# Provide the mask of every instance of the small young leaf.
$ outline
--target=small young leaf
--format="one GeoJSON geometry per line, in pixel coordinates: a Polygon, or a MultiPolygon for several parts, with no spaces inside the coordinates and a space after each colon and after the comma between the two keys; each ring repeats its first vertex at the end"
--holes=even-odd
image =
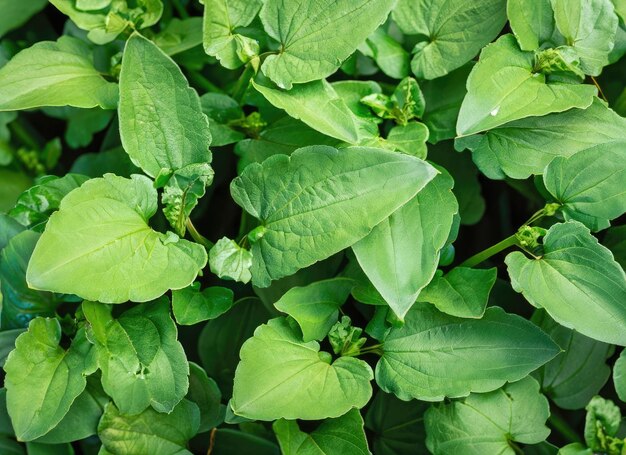
{"type": "Polygon", "coordinates": [[[251,270],[253,259],[252,254],[247,249],[241,247],[233,240],[224,237],[217,242],[211,249],[209,253],[209,261],[211,272],[224,279],[230,279],[244,283],[249,282],[252,277],[251,270]]]}
{"type": "Polygon", "coordinates": [[[192,325],[204,321],[216,318],[226,312],[232,307],[234,295],[233,291],[227,288],[216,286],[206,288],[200,292],[199,287],[199,282],[186,288],[172,291],[172,307],[174,315],[178,324],[183,325],[192,325]]]}
{"type": "Polygon", "coordinates": [[[507,14],[511,28],[518,42],[521,49],[525,51],[533,51],[539,48],[541,44],[548,43],[555,45],[562,44],[560,41],[564,39],[555,28],[554,14],[551,5],[550,0],[507,0],[507,14]]]}
{"type": "Polygon", "coordinates": [[[372,371],[368,364],[353,357],[342,357],[330,363],[330,354],[319,351],[319,344],[314,341],[306,343],[302,341],[297,329],[293,329],[285,318],[276,318],[257,328],[253,337],[244,343],[240,352],[241,360],[236,371],[231,405],[235,414],[257,420],[273,420],[278,418],[315,420],[341,416],[354,407],[361,408],[369,401],[372,393],[370,382],[373,377],[372,371]]]}
{"type": "Polygon", "coordinates": [[[534,444],[544,441],[551,431],[544,425],[550,414],[548,400],[539,391],[539,384],[533,379],[528,377],[517,382],[506,385],[501,389],[485,394],[472,394],[465,399],[447,404],[432,405],[425,415],[425,422],[427,433],[426,443],[430,452],[436,455],[445,455],[453,453],[461,453],[469,455],[499,454],[512,455],[516,453],[508,443],[513,441],[528,444],[534,444]]]}
{"type": "Polygon", "coordinates": [[[364,423],[360,413],[357,409],[352,409],[340,417],[326,420],[312,432],[308,434],[300,430],[296,421],[281,419],[276,421],[272,426],[284,455],[306,455],[314,453],[318,455],[333,455],[342,453],[353,455],[370,455],[363,427],[364,423]]]}
{"type": "Polygon", "coordinates": [[[153,43],[140,35],[135,34],[127,41],[120,76],[120,92],[119,119],[122,144],[134,163],[152,177],[156,177],[162,169],[176,170],[195,163],[211,163],[211,154],[209,147],[211,138],[208,120],[202,112],[199,98],[195,90],[190,88],[179,67],[153,43]]]}
{"type": "Polygon", "coordinates": [[[606,445],[606,436],[613,437],[617,434],[620,424],[622,418],[620,409],[612,401],[604,399],[599,396],[595,396],[586,407],[587,412],[584,433],[585,441],[592,451],[597,452],[605,452],[607,448],[606,445]]]}
{"type": "Polygon", "coordinates": [[[278,310],[288,314],[298,322],[303,334],[303,341],[307,342],[315,340],[321,341],[327,335],[329,330],[337,320],[339,314],[338,310],[348,297],[355,282],[348,278],[334,278],[315,282],[305,287],[294,287],[288,290],[274,305],[278,310]]]}
{"type": "Polygon", "coordinates": [[[105,109],[112,109],[117,106],[118,94],[118,85],[108,81],[94,68],[89,47],[78,39],[68,36],[63,36],[56,42],[42,41],[20,52],[0,69],[0,110],[19,110],[45,106],[61,106],[68,105],[77,107],[88,108],[99,106],[105,109]]]}
{"type": "Polygon", "coordinates": [[[202,246],[179,238],[173,233],[166,235],[152,230],[147,223],[157,210],[157,194],[148,178],[136,174],[130,180],[107,173],[104,178],[90,180],[62,199],[59,210],[51,216],[30,260],[26,276],[28,284],[32,288],[79,295],[84,298],[109,303],[121,303],[128,300],[139,301],[148,301],[158,297],[169,289],[180,289],[189,285],[207,262],[207,254],[202,246]]]}
{"type": "Polygon", "coordinates": [[[613,344],[626,345],[626,276],[620,266],[614,260],[610,251],[601,245],[582,224],[573,221],[553,225],[543,240],[543,254],[540,258],[529,259],[521,252],[510,253],[505,259],[514,289],[519,292],[533,305],[539,308],[543,307],[554,320],[568,328],[572,328],[585,335],[600,341],[613,344]]]}
{"type": "Polygon", "coordinates": [[[383,355],[376,366],[376,381],[384,391],[392,392],[405,401],[414,398],[426,401],[440,401],[447,397],[453,398],[466,396],[471,392],[488,392],[496,389],[505,383],[519,380],[557,355],[560,349],[551,339],[533,324],[519,316],[505,313],[501,308],[493,307],[488,309],[482,319],[461,319],[441,313],[431,305],[417,304],[407,315],[404,326],[392,328],[383,341],[383,355]]]}

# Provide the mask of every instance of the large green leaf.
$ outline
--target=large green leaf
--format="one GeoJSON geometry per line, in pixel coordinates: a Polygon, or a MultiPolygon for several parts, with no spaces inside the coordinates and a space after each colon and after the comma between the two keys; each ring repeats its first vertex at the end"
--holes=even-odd
{"type": "Polygon", "coordinates": [[[140,414],[133,416],[123,415],[112,402],[106,406],[104,414],[98,426],[98,434],[105,450],[112,454],[128,454],[132,453],[168,455],[189,455],[193,454],[186,449],[187,443],[197,432],[200,422],[200,413],[196,404],[187,400],[183,400],[169,413],[159,413],[149,408],[140,414]]]}
{"type": "Polygon", "coordinates": [[[209,148],[211,137],[208,120],[202,112],[199,96],[194,89],[190,88],[178,65],[152,42],[135,33],[126,43],[120,76],[120,94],[119,119],[122,144],[134,163],[152,177],[157,176],[162,169],[176,170],[193,163],[208,163],[212,160],[209,148]]]}
{"type": "Polygon", "coordinates": [[[6,373],[5,384],[7,391],[7,406],[16,435],[21,441],[29,441],[46,434],[61,421],[74,401],[86,387],[85,375],[92,372],[85,359],[90,346],[84,336],[76,336],[70,348],[66,350],[59,345],[62,336],[60,323],[55,319],[37,318],[30,323],[28,331],[19,336],[16,341],[16,349],[9,354],[4,369],[6,373]]]}
{"type": "Polygon", "coordinates": [[[108,81],[94,68],[89,48],[84,42],[69,36],[62,36],[57,42],[47,41],[39,42],[15,55],[10,61],[0,69],[0,111],[26,109],[43,106],[61,106],[68,105],[77,107],[88,108],[99,106],[106,109],[111,109],[117,107],[118,85],[108,81]]]}
{"type": "Polygon", "coordinates": [[[544,171],[543,178],[546,189],[561,205],[560,209],[566,218],[578,219],[581,214],[585,217],[590,217],[611,220],[620,216],[626,211],[626,191],[624,191],[624,182],[626,182],[626,141],[607,144],[602,144],[579,152],[569,157],[560,156],[553,159],[544,171]]]}
{"type": "Polygon", "coordinates": [[[554,14],[551,5],[550,0],[508,0],[507,5],[507,14],[511,28],[516,37],[521,49],[525,51],[532,51],[536,50],[543,44],[548,42],[553,45],[562,44],[558,32],[555,33],[555,25],[554,14]]]}
{"type": "Polygon", "coordinates": [[[496,127],[514,120],[564,111],[574,107],[585,108],[591,104],[597,91],[593,85],[550,83],[544,74],[534,71],[534,53],[521,51],[513,35],[508,34],[482,49],[479,62],[472,69],[467,84],[468,92],[461,106],[457,123],[457,135],[468,135],[496,127]]]}
{"type": "Polygon", "coordinates": [[[517,179],[524,179],[534,174],[541,174],[555,156],[570,156],[579,152],[600,144],[615,145],[622,141],[626,141],[626,120],[617,114],[598,98],[586,109],[572,109],[562,113],[557,113],[518,120],[488,131],[473,145],[468,138],[467,145],[472,151],[474,161],[485,175],[493,179],[502,179],[507,176],[517,179]]]}
{"type": "Polygon", "coordinates": [[[394,393],[400,398],[406,400],[413,398],[428,401],[440,401],[447,397],[453,398],[466,396],[471,392],[488,392],[496,389],[505,383],[519,380],[557,355],[560,349],[550,338],[530,322],[516,315],[508,314],[498,307],[489,308],[482,319],[465,319],[453,317],[440,312],[432,305],[423,304],[414,306],[407,315],[404,326],[392,329],[383,340],[383,355],[376,367],[376,380],[383,390],[394,393]]]}
{"type": "Polygon", "coordinates": [[[354,281],[348,278],[335,278],[326,280],[318,281],[303,287],[292,287],[273,305],[279,310],[291,316],[298,322],[303,334],[303,341],[307,342],[315,340],[321,341],[328,333],[333,324],[337,322],[339,310],[350,294],[354,281]]]}
{"type": "Polygon", "coordinates": [[[447,172],[443,171],[431,181],[412,199],[379,224],[364,238],[352,246],[361,267],[370,280],[397,316],[402,320],[414,303],[418,294],[432,279],[437,268],[441,250],[445,245],[451,230],[454,216],[458,213],[458,204],[451,190],[455,182],[447,172]]]}
{"type": "Polygon", "coordinates": [[[360,412],[355,408],[340,417],[326,420],[312,432],[308,434],[300,430],[297,421],[281,419],[276,421],[273,425],[273,429],[277,437],[283,455],[307,455],[311,454],[322,455],[333,455],[342,453],[353,455],[370,455],[363,427],[364,423],[360,412]]]}
{"type": "Polygon", "coordinates": [[[53,293],[30,289],[26,281],[26,273],[28,262],[41,235],[32,231],[24,231],[13,237],[5,248],[0,251],[0,288],[2,293],[1,320],[0,325],[3,330],[14,328],[26,327],[30,320],[38,316],[54,316],[59,300],[53,293]]]}
{"type": "Polygon", "coordinates": [[[21,3],[10,0],[0,0],[0,38],[9,31],[19,27],[32,16],[37,13],[45,7],[47,3],[47,0],[32,0],[26,3],[21,3]]]}
{"type": "Polygon", "coordinates": [[[253,337],[244,343],[240,352],[241,360],[236,371],[231,406],[235,414],[257,420],[272,420],[280,418],[316,420],[341,416],[354,407],[361,408],[368,402],[372,394],[371,381],[373,374],[368,364],[353,357],[340,357],[332,363],[330,353],[321,351],[318,342],[303,342],[298,329],[291,326],[285,318],[276,318],[257,328],[253,337]]]}
{"type": "Polygon", "coordinates": [[[606,364],[607,359],[612,355],[614,350],[612,346],[589,338],[573,330],[568,329],[555,322],[543,310],[539,310],[532,320],[553,339],[561,347],[562,352],[536,372],[535,375],[541,384],[542,390],[556,405],[563,409],[583,409],[594,395],[598,394],[610,376],[611,369],[606,364]]]}
{"type": "Polygon", "coordinates": [[[457,69],[470,60],[479,52],[481,48],[490,42],[499,34],[506,22],[505,0],[477,0],[473,1],[457,0],[399,0],[393,12],[393,18],[405,34],[422,35],[422,41],[418,42],[413,50],[414,56],[411,65],[414,74],[421,79],[434,79],[445,75],[451,71],[457,69]]]}
{"type": "Polygon", "coordinates": [[[179,238],[174,233],[164,234],[153,231],[147,223],[157,210],[157,195],[151,181],[146,177],[135,175],[130,180],[107,173],[104,178],[92,179],[66,196],[61,202],[59,211],[52,215],[32,255],[26,275],[30,288],[76,294],[84,298],[109,303],[120,303],[128,300],[147,301],[156,298],[169,289],[180,289],[189,285],[207,262],[206,252],[202,246],[179,238]]]}
{"type": "Polygon", "coordinates": [[[352,0],[348,1],[322,0],[266,0],[261,10],[260,16],[267,34],[280,43],[280,51],[267,57],[261,67],[262,71],[280,87],[290,89],[294,83],[302,83],[324,78],[335,72],[341,64],[387,17],[395,0],[352,0]]]}
{"type": "Polygon", "coordinates": [[[543,254],[538,258],[530,259],[520,252],[510,253],[505,259],[514,289],[522,293],[530,303],[539,308],[543,307],[558,323],[597,340],[613,344],[626,345],[626,276],[620,266],[614,260],[610,251],[599,243],[581,223],[574,221],[552,225],[543,241],[543,254]]]}
{"type": "Polygon", "coordinates": [[[314,129],[324,134],[352,144],[356,144],[378,136],[378,129],[376,124],[353,113],[331,84],[323,80],[297,86],[288,91],[266,87],[253,81],[253,86],[273,105],[284,110],[292,117],[300,120],[314,129]]]}
{"type": "Polygon", "coordinates": [[[544,425],[550,414],[548,400],[539,391],[539,384],[533,378],[526,378],[487,394],[473,394],[463,400],[445,404],[434,405],[425,413],[425,421],[427,432],[427,446],[433,455],[445,455],[455,453],[471,455],[497,454],[502,455],[515,455],[516,451],[508,443],[513,441],[528,444],[534,444],[544,441],[551,431],[544,425]]]}
{"type": "Polygon", "coordinates": [[[339,150],[324,146],[313,146],[300,149],[288,157],[284,155],[272,156],[262,163],[249,165],[240,176],[231,182],[231,193],[236,202],[262,223],[256,230],[256,240],[252,245],[253,263],[252,267],[253,283],[260,287],[267,287],[272,280],[291,274],[350,246],[369,233],[371,229],[412,198],[435,176],[436,170],[426,162],[410,156],[373,148],[351,147],[339,150]]]}
{"type": "Polygon", "coordinates": [[[565,38],[568,45],[572,46],[580,57],[581,69],[587,74],[594,76],[599,75],[603,67],[609,63],[608,54],[613,49],[618,23],[618,19],[611,0],[551,0],[553,10],[557,28],[565,38]]]}
{"type": "Polygon", "coordinates": [[[204,49],[207,54],[216,57],[224,67],[231,69],[237,68],[246,62],[259,51],[259,44],[252,39],[237,33],[238,28],[248,26],[256,16],[262,5],[262,0],[208,0],[204,1],[203,37],[204,49]]]}
{"type": "Polygon", "coordinates": [[[113,318],[110,307],[97,302],[84,301],[82,309],[90,326],[88,336],[95,345],[98,365],[102,373],[102,385],[107,394],[112,398],[121,413],[131,415],[140,413],[150,406],[159,412],[170,413],[187,393],[189,368],[183,347],[177,339],[176,325],[170,316],[168,299],[164,297],[156,301],[139,305],[125,312],[117,318],[113,318]]]}
{"type": "Polygon", "coordinates": [[[222,423],[224,416],[224,407],[221,403],[221,393],[215,381],[207,376],[206,372],[198,365],[192,362],[189,362],[190,375],[189,380],[189,390],[186,398],[192,402],[196,403],[200,411],[200,421],[199,432],[206,432],[222,423]]]}
{"type": "Polygon", "coordinates": [[[230,289],[218,286],[208,287],[200,291],[200,283],[194,283],[192,286],[179,290],[172,291],[172,309],[178,325],[192,325],[207,320],[216,318],[229,310],[233,305],[234,292],[230,289]]]}

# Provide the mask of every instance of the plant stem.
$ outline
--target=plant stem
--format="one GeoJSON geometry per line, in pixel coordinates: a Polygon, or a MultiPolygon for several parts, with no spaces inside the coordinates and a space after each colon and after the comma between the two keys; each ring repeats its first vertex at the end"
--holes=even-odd
{"type": "Polygon", "coordinates": [[[592,76],[590,76],[591,79],[598,90],[602,98],[605,102],[609,102],[608,101],[602,90],[602,89],[596,79],[592,76]]]}
{"type": "Polygon", "coordinates": [[[359,355],[363,354],[374,353],[382,356],[382,352],[381,348],[383,347],[383,344],[376,344],[360,349],[359,355]]]}
{"type": "Polygon", "coordinates": [[[553,412],[552,411],[548,421],[550,426],[554,429],[569,442],[582,442],[582,440],[579,436],[577,432],[573,429],[565,419],[559,415],[553,412]]]}
{"type": "Polygon", "coordinates": [[[172,5],[182,19],[186,19],[190,17],[186,10],[181,4],[179,0],[171,0],[172,5]]]}
{"type": "Polygon", "coordinates": [[[21,119],[17,119],[9,124],[9,127],[13,135],[14,135],[26,146],[32,149],[37,150],[41,147],[41,143],[40,139],[30,132],[27,127],[26,128],[20,120],[21,119]]]}
{"type": "Polygon", "coordinates": [[[188,79],[200,88],[208,92],[221,93],[225,92],[219,88],[200,73],[200,72],[192,70],[187,70],[188,79]]]}
{"type": "Polygon", "coordinates": [[[524,455],[524,451],[514,442],[512,441],[508,441],[508,444],[513,450],[517,455],[524,455]]]}
{"type": "Polygon", "coordinates": [[[212,242],[203,236],[198,232],[193,224],[190,219],[187,219],[186,225],[189,232],[193,239],[198,243],[202,244],[205,248],[209,249],[213,247],[214,245],[212,242]]]}
{"type": "Polygon", "coordinates": [[[473,267],[483,262],[491,257],[496,254],[510,247],[515,245],[519,245],[518,240],[515,234],[513,234],[505,239],[490,247],[484,250],[469,258],[459,265],[461,267],[473,267]]]}

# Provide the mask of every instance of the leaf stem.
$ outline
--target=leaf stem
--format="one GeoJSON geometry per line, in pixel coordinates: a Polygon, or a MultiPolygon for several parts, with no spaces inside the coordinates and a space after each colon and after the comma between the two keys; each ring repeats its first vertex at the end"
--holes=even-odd
{"type": "Polygon", "coordinates": [[[524,451],[514,442],[510,440],[509,439],[508,444],[517,455],[524,455],[524,451]]]}
{"type": "Polygon", "coordinates": [[[215,245],[211,241],[206,238],[199,233],[193,224],[190,219],[187,219],[186,225],[189,232],[192,238],[198,243],[204,246],[208,249],[212,248],[215,245]]]}
{"type": "Polygon", "coordinates": [[[224,93],[224,91],[218,87],[209,80],[198,71],[191,70],[187,70],[187,76],[189,80],[200,88],[208,92],[220,93],[224,93]]]}
{"type": "Polygon", "coordinates": [[[563,417],[558,414],[551,412],[550,416],[548,421],[551,427],[555,430],[568,441],[573,443],[576,442],[582,442],[582,440],[578,434],[569,424],[563,417]]]}
{"type": "Polygon", "coordinates": [[[596,77],[590,76],[591,79],[598,90],[603,100],[608,103],[608,101],[606,97],[603,92],[601,87],[595,78],[596,77]]]}
{"type": "Polygon", "coordinates": [[[186,10],[182,5],[179,0],[171,0],[171,3],[174,8],[182,19],[186,19],[190,17],[186,10]]]}
{"type": "Polygon", "coordinates": [[[459,265],[459,267],[473,267],[483,262],[491,257],[496,254],[512,246],[518,245],[519,247],[519,242],[515,233],[505,239],[490,247],[480,252],[469,258],[459,265]]]}
{"type": "Polygon", "coordinates": [[[382,351],[383,344],[379,343],[380,344],[377,344],[362,348],[359,352],[359,355],[362,354],[374,353],[378,355],[382,356],[383,352],[382,351]]]}
{"type": "Polygon", "coordinates": [[[16,136],[24,145],[30,148],[35,150],[39,150],[42,142],[38,136],[30,132],[28,127],[24,125],[22,121],[19,118],[9,124],[9,128],[12,134],[16,136]]]}

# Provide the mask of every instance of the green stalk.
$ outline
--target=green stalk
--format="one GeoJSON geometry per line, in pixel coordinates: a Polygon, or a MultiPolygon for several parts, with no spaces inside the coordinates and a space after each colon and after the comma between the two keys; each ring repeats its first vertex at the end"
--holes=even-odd
{"type": "Polygon", "coordinates": [[[187,219],[186,227],[194,241],[204,246],[208,249],[212,248],[214,245],[212,242],[203,236],[198,232],[193,224],[190,219],[187,219]]]}
{"type": "Polygon", "coordinates": [[[224,91],[218,87],[197,71],[191,70],[186,71],[188,80],[203,90],[207,92],[224,93],[224,91]]]}
{"type": "Polygon", "coordinates": [[[512,246],[519,245],[518,239],[515,234],[513,234],[505,239],[490,247],[484,250],[469,258],[459,265],[461,267],[473,267],[483,262],[498,253],[512,246]]]}
{"type": "Polygon", "coordinates": [[[555,430],[568,441],[573,443],[577,442],[582,444],[582,440],[578,434],[569,424],[564,418],[557,414],[552,411],[548,420],[549,424],[555,430]]]}

